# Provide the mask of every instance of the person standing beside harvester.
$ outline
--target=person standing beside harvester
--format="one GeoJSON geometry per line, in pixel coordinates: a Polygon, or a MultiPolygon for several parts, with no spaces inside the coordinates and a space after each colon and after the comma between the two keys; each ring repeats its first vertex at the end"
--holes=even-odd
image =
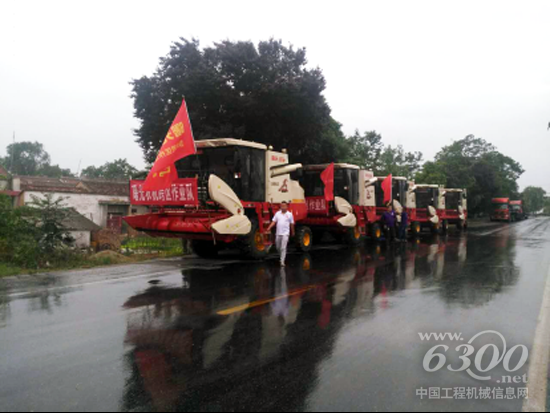
{"type": "Polygon", "coordinates": [[[270,233],[276,225],[276,246],[280,256],[281,267],[286,267],[286,261],[287,249],[290,237],[295,237],[295,222],[293,214],[289,210],[289,204],[284,201],[281,205],[281,210],[275,214],[271,224],[268,229],[270,233]]]}
{"type": "Polygon", "coordinates": [[[388,208],[387,212],[383,214],[382,220],[386,228],[386,238],[388,242],[395,242],[397,236],[396,232],[397,216],[392,203],[388,204],[388,208]]]}
{"type": "Polygon", "coordinates": [[[409,219],[408,213],[404,210],[399,214],[401,218],[401,221],[399,225],[399,232],[398,236],[400,242],[407,242],[408,225],[409,219]]]}

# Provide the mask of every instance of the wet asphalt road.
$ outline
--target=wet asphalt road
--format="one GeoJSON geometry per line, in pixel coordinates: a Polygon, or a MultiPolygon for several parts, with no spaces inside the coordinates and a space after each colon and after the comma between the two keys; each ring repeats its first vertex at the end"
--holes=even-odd
{"type": "MultiPolygon", "coordinates": [[[[439,344],[449,345],[448,358],[455,368],[460,365],[453,341],[422,342],[418,333],[443,332],[462,333],[467,340],[486,330],[496,330],[504,336],[509,348],[518,345],[532,346],[550,260],[550,219],[537,219],[462,234],[451,232],[447,237],[428,237],[407,246],[368,246],[358,249],[323,247],[307,255],[290,255],[288,268],[282,271],[273,260],[266,263],[244,262],[229,256],[213,262],[196,259],[175,260],[44,277],[0,280],[0,411],[147,411],[151,410],[190,411],[379,411],[400,410],[429,411],[521,411],[522,400],[420,400],[417,388],[498,387],[502,375],[509,375],[500,366],[490,371],[490,381],[475,380],[466,373],[452,373],[445,368],[435,374],[424,371],[422,364],[427,351],[439,344]]],[[[484,335],[475,344],[499,343],[495,336],[484,335]]],[[[527,365],[512,375],[527,374],[527,365]]],[[[490,361],[492,350],[483,359],[486,366],[490,361]]],[[[520,358],[513,356],[511,366],[520,358]]]]}

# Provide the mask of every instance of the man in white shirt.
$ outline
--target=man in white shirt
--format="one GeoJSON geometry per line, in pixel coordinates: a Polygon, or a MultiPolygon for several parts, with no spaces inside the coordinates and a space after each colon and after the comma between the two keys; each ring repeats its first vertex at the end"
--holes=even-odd
{"type": "Polygon", "coordinates": [[[281,258],[281,266],[286,267],[286,259],[288,243],[291,236],[294,237],[295,233],[295,221],[292,212],[289,211],[289,205],[286,201],[281,204],[281,210],[275,214],[273,221],[269,227],[267,232],[271,232],[274,227],[277,226],[276,237],[276,246],[281,258]]]}

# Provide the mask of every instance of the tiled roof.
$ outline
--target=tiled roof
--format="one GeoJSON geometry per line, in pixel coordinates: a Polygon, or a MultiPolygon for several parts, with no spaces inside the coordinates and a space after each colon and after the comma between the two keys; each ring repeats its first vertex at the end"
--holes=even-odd
{"type": "Polygon", "coordinates": [[[1,165],[0,166],[0,176],[9,176],[9,174],[7,170],[1,165]]]}
{"type": "Polygon", "coordinates": [[[19,176],[21,184],[21,191],[46,192],[68,193],[75,194],[84,194],[129,197],[130,193],[129,186],[129,181],[111,181],[73,178],[59,178],[37,177],[19,176]]]}

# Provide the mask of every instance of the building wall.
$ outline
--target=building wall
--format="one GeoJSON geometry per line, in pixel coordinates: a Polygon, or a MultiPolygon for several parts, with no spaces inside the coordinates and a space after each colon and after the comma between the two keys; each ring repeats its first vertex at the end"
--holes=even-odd
{"type": "Polygon", "coordinates": [[[71,231],[70,234],[75,240],[75,244],[77,248],[85,249],[90,248],[91,244],[91,232],[87,231],[71,231]]]}
{"type": "MultiPolygon", "coordinates": [[[[107,205],[100,204],[100,202],[111,202],[115,203],[120,202],[124,202],[129,203],[129,197],[119,197],[115,198],[111,196],[98,195],[78,194],[54,193],[54,199],[63,198],[67,207],[72,207],[78,212],[98,225],[105,228],[107,224],[107,205]]],[[[38,192],[24,192],[21,196],[20,204],[26,205],[33,202],[33,196],[43,200],[45,194],[38,192]]],[[[128,206],[128,210],[130,213],[130,209],[128,206]]]]}

